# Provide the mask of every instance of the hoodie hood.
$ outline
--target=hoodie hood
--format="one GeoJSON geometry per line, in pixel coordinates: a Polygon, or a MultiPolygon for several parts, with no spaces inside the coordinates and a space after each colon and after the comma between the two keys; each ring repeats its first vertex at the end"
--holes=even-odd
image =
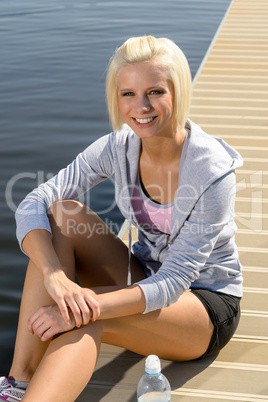
{"type": "Polygon", "coordinates": [[[173,213],[173,218],[175,214],[177,219],[173,221],[171,239],[176,235],[201,196],[214,182],[243,165],[243,160],[240,154],[223,140],[205,133],[201,128],[190,120],[188,120],[187,125],[190,137],[185,159],[179,172],[179,182],[175,206],[177,211],[173,213]]]}

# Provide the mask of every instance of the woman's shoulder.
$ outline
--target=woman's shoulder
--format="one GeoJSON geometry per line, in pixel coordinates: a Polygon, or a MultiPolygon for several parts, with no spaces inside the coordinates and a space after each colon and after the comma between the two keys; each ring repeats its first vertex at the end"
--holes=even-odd
{"type": "Polygon", "coordinates": [[[123,124],[120,130],[116,131],[113,131],[111,134],[116,142],[121,144],[125,144],[130,141],[137,142],[139,141],[139,139],[135,133],[127,124],[123,124]]]}
{"type": "Polygon", "coordinates": [[[206,162],[210,165],[214,166],[218,166],[219,169],[230,167],[234,169],[238,168],[242,166],[243,162],[242,156],[232,147],[222,139],[212,135],[208,134],[199,126],[195,123],[188,119],[188,129],[190,133],[189,146],[190,156],[197,161],[197,160],[202,161],[202,163],[206,162]]]}
{"type": "Polygon", "coordinates": [[[125,147],[127,144],[132,143],[137,143],[140,141],[136,134],[134,132],[128,125],[124,124],[121,128],[120,130],[112,131],[109,133],[100,137],[94,142],[90,145],[104,147],[106,146],[118,149],[118,147],[125,147]]]}
{"type": "Polygon", "coordinates": [[[232,172],[243,165],[243,160],[240,154],[232,147],[222,140],[206,133],[196,124],[189,120],[188,123],[188,146],[184,162],[183,163],[179,181],[180,187],[186,189],[193,188],[199,195],[203,192],[213,183],[227,174],[232,172]]]}
{"type": "Polygon", "coordinates": [[[125,124],[126,125],[123,125],[121,129],[116,131],[111,131],[111,132],[100,137],[94,140],[85,150],[86,153],[100,149],[103,150],[107,150],[110,148],[111,150],[115,148],[116,149],[121,146],[121,147],[126,145],[129,141],[137,141],[137,137],[138,138],[131,128],[125,124]]]}

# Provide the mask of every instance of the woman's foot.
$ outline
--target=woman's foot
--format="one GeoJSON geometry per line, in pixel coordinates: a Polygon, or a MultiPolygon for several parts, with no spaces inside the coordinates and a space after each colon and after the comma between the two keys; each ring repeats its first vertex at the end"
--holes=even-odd
{"type": "Polygon", "coordinates": [[[16,402],[21,401],[24,395],[25,391],[25,389],[17,388],[13,386],[9,380],[5,377],[0,377],[0,400],[12,402],[16,402]]]}
{"type": "Polygon", "coordinates": [[[7,377],[2,376],[1,378],[0,376],[0,395],[2,391],[6,389],[11,387],[11,385],[7,377]]]}

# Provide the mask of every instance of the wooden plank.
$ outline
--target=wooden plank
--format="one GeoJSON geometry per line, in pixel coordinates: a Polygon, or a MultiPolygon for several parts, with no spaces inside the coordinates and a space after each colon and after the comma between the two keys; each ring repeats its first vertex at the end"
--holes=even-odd
{"type": "MultiPolygon", "coordinates": [[[[256,293],[258,293],[258,289],[259,288],[261,283],[262,288],[267,288],[268,290],[268,268],[264,268],[262,271],[259,267],[243,267],[244,286],[248,288],[256,288],[256,293]]],[[[264,294],[264,299],[260,302],[263,304],[263,308],[268,310],[268,301],[266,301],[266,297],[264,294]]],[[[247,307],[245,305],[245,309],[252,309],[252,304],[247,307]]],[[[255,310],[259,310],[258,306],[255,310]]],[[[249,302],[252,303],[252,301],[249,302]]]]}
{"type": "Polygon", "coordinates": [[[239,256],[242,265],[251,266],[267,267],[268,255],[268,249],[256,248],[250,247],[252,248],[246,247],[244,247],[240,246],[239,248],[238,246],[239,256]]]}
{"type": "MultiPolygon", "coordinates": [[[[263,398],[268,396],[267,391],[267,380],[268,367],[264,364],[257,364],[253,363],[225,361],[208,359],[202,361],[184,362],[181,363],[177,362],[162,361],[163,372],[169,379],[173,391],[171,396],[180,395],[182,391],[187,395],[190,389],[195,391],[197,397],[198,392],[203,394],[208,393],[212,396],[224,394],[228,391],[229,395],[258,395],[263,398]],[[251,381],[254,375],[255,381],[251,381]]],[[[124,390],[128,389],[130,391],[128,400],[135,400],[136,385],[138,382],[141,374],[144,370],[144,359],[137,355],[125,354],[124,351],[115,355],[107,353],[102,353],[97,366],[94,376],[88,386],[89,389],[99,386],[103,386],[103,378],[106,374],[107,381],[104,383],[108,390],[115,387],[124,390]]],[[[109,399],[105,399],[105,394],[103,401],[112,401],[109,394],[109,399]]]]}
{"type": "Polygon", "coordinates": [[[264,229],[264,231],[268,231],[268,215],[260,214],[256,214],[250,213],[246,214],[239,214],[239,216],[237,212],[236,219],[236,223],[238,227],[238,229],[249,229],[257,233],[261,233],[264,229]]]}
{"type": "MultiPolygon", "coordinates": [[[[246,117],[250,113],[251,117],[267,118],[268,112],[268,107],[262,107],[264,108],[250,106],[246,107],[241,105],[239,106],[230,105],[226,106],[208,105],[210,106],[200,104],[196,106],[192,106],[191,111],[192,115],[202,115],[206,116],[210,114],[212,118],[214,115],[219,116],[233,116],[246,117]]],[[[267,157],[267,152],[266,155],[267,157]]]]}
{"type": "MultiPolygon", "coordinates": [[[[260,283],[259,286],[252,287],[248,286],[244,288],[243,297],[241,301],[242,310],[249,311],[256,311],[263,312],[264,314],[268,311],[268,307],[267,303],[268,297],[267,288],[260,288],[260,283]]],[[[267,274],[266,272],[266,276],[267,278],[267,274]]]]}
{"type": "Polygon", "coordinates": [[[262,192],[260,191],[254,191],[251,197],[243,197],[242,194],[242,190],[239,195],[236,197],[236,201],[235,208],[237,217],[238,219],[240,213],[246,213],[253,214],[251,213],[264,214],[268,214],[268,201],[263,199],[262,196],[262,192]]]}
{"type": "MultiPolygon", "coordinates": [[[[258,171],[252,170],[247,170],[243,168],[236,170],[236,173],[237,181],[243,181],[254,184],[259,184],[263,185],[263,184],[267,185],[268,183],[268,171],[266,171],[262,169],[258,171]]],[[[239,146],[235,148],[243,155],[248,152],[251,156],[255,151],[255,147],[248,147],[248,149],[249,150],[241,149],[245,147],[239,147],[239,146]]],[[[263,147],[258,149],[258,151],[264,149],[264,153],[265,153],[267,148],[267,156],[268,154],[268,148],[263,147]]],[[[262,154],[262,150],[260,153],[260,158],[262,154]]]]}
{"type": "Polygon", "coordinates": [[[256,232],[255,231],[254,236],[251,230],[241,229],[239,229],[236,234],[236,241],[238,245],[243,245],[243,247],[256,248],[261,248],[268,251],[268,232],[264,231],[256,232]]]}
{"type": "MultiPolygon", "coordinates": [[[[162,361],[163,371],[170,381],[172,388],[172,402],[195,402],[241,401],[245,402],[268,401],[268,213],[268,77],[268,0],[233,0],[228,15],[214,40],[194,82],[190,117],[208,133],[222,138],[237,149],[244,158],[244,166],[237,173],[236,221],[238,228],[236,239],[244,276],[244,294],[241,302],[242,314],[240,323],[236,333],[232,339],[217,356],[198,361],[177,363],[162,361]]],[[[136,401],[136,386],[144,370],[144,358],[123,349],[107,345],[102,345],[100,357],[93,377],[83,393],[79,398],[78,402],[95,401],[111,402],[118,401],[136,401]]],[[[126,223],[120,234],[124,242],[129,243],[126,223]]],[[[137,231],[132,229],[133,242],[137,237],[137,231]]]]}

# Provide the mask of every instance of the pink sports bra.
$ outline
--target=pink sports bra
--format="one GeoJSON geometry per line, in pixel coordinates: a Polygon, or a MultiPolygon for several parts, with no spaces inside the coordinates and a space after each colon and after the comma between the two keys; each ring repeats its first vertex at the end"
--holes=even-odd
{"type": "Polygon", "coordinates": [[[169,204],[163,205],[156,202],[149,198],[144,192],[141,185],[139,175],[138,173],[137,178],[136,185],[134,188],[132,199],[132,206],[137,220],[140,225],[146,230],[152,232],[162,232],[167,234],[171,234],[171,218],[172,212],[174,205],[174,200],[169,204]]]}
{"type": "MultiPolygon", "coordinates": [[[[171,234],[171,221],[172,213],[174,206],[174,199],[171,203],[164,205],[160,204],[154,201],[146,195],[142,187],[140,180],[139,173],[137,175],[136,184],[134,188],[132,199],[132,205],[136,218],[138,222],[145,230],[158,233],[161,232],[168,234],[171,234]]],[[[187,128],[187,132],[182,152],[181,158],[180,169],[181,169],[185,159],[187,155],[189,143],[189,131],[187,128]]]]}

